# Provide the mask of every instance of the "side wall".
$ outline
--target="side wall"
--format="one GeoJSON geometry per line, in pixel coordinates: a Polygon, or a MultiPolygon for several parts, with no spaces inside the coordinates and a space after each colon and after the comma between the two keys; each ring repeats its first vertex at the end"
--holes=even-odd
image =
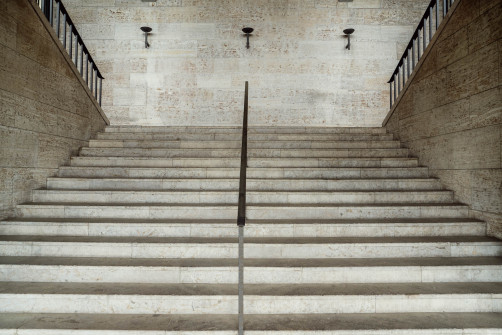
{"type": "Polygon", "coordinates": [[[473,216],[489,221],[489,233],[502,238],[502,101],[501,82],[502,60],[502,0],[459,0],[453,13],[417,72],[408,84],[407,89],[394,109],[386,126],[389,132],[396,134],[419,160],[422,165],[429,166],[433,175],[439,177],[447,188],[454,190],[458,200],[471,206],[473,216]]]}
{"type": "Polygon", "coordinates": [[[254,125],[333,126],[379,126],[388,109],[387,82],[429,0],[355,0],[347,4],[334,0],[160,0],[153,3],[136,0],[63,0],[69,12],[106,78],[104,85],[103,107],[113,124],[162,125],[241,125],[244,82],[249,80],[250,108],[249,122],[254,125]],[[245,46],[245,38],[241,30],[245,25],[255,28],[248,51],[245,46]],[[149,37],[150,48],[146,50],[141,26],[150,26],[154,29],[149,37]],[[356,28],[351,40],[351,50],[346,50],[347,39],[342,32],[347,28],[356,28]]]}
{"type": "Polygon", "coordinates": [[[19,203],[31,200],[31,190],[45,185],[47,177],[53,175],[59,166],[68,162],[70,155],[75,154],[80,147],[86,145],[89,138],[96,132],[104,128],[106,122],[99,108],[90,97],[80,78],[74,73],[66,55],[62,51],[46,26],[28,0],[1,0],[0,5],[0,218],[12,215],[14,206],[19,203]]]}

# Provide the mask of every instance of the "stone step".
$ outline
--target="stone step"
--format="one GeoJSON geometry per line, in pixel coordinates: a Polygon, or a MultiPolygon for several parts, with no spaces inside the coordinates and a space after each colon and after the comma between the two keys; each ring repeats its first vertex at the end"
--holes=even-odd
{"type": "MultiPolygon", "coordinates": [[[[245,285],[244,308],[247,314],[310,314],[381,313],[421,313],[425,312],[472,313],[502,313],[502,283],[433,283],[379,284],[364,284],[280,285],[245,285]]],[[[236,285],[192,284],[173,284],[43,283],[12,282],[2,284],[0,295],[0,313],[67,313],[116,314],[237,314],[238,298],[236,285]]]]}
{"type": "MultiPolygon", "coordinates": [[[[244,321],[244,327],[247,334],[258,335],[425,335],[502,335],[502,313],[363,313],[325,314],[295,314],[247,315],[244,321]]],[[[237,335],[237,319],[234,314],[220,315],[141,314],[64,314],[10,313],[0,315],[0,335],[122,335],[126,334],[141,335],[237,335]]]]}
{"type": "MultiPolygon", "coordinates": [[[[301,258],[310,259],[363,258],[453,257],[488,256],[502,256],[502,241],[482,236],[455,236],[453,237],[389,237],[317,238],[247,238],[244,247],[244,252],[247,258],[287,258],[294,259],[301,258]]],[[[9,235],[0,237],[0,256],[43,257],[67,257],[168,258],[238,258],[238,244],[236,238],[187,238],[119,237],[34,236],[9,235]]]]}
{"type": "MultiPolygon", "coordinates": [[[[471,219],[427,219],[417,220],[405,219],[397,220],[387,219],[383,220],[296,220],[253,221],[249,219],[246,223],[245,237],[360,237],[425,236],[486,236],[486,223],[471,219]]],[[[35,219],[16,219],[0,221],[0,235],[56,235],[79,236],[132,236],[169,237],[234,237],[238,234],[235,220],[143,220],[139,221],[121,220],[35,219]]]]}
{"type": "MultiPolygon", "coordinates": [[[[387,132],[385,128],[381,127],[290,127],[248,126],[248,133],[263,133],[286,134],[301,134],[303,133],[312,134],[386,134],[387,132]]],[[[217,127],[211,126],[209,127],[203,126],[125,126],[109,126],[105,128],[105,132],[131,132],[140,133],[144,132],[149,133],[222,133],[242,133],[242,126],[227,126],[217,127]]]]}
{"type": "MultiPolygon", "coordinates": [[[[83,147],[80,151],[80,156],[103,157],[147,157],[158,158],[156,157],[171,158],[181,157],[190,158],[240,158],[241,149],[158,149],[136,148],[93,148],[83,147]]],[[[383,158],[400,157],[408,157],[408,149],[404,148],[382,149],[254,149],[250,148],[248,151],[248,157],[253,158],[326,158],[346,157],[348,158],[355,157],[379,157],[383,158]]]]}
{"type": "MultiPolygon", "coordinates": [[[[251,219],[269,220],[276,219],[368,219],[407,218],[463,218],[468,217],[468,207],[460,204],[408,204],[404,203],[376,204],[339,204],[328,203],[324,204],[256,204],[248,205],[246,209],[246,218],[251,219]]],[[[18,216],[25,218],[47,218],[56,217],[60,218],[119,219],[235,219],[237,211],[237,206],[232,204],[172,204],[167,205],[157,204],[127,204],[91,203],[87,204],[69,203],[64,204],[58,203],[30,203],[17,206],[18,216]]]]}
{"type": "MultiPolygon", "coordinates": [[[[428,169],[424,167],[385,168],[359,168],[355,167],[339,168],[315,168],[247,168],[247,178],[275,179],[279,178],[290,179],[346,179],[361,178],[365,179],[374,178],[428,178],[428,169]]],[[[58,172],[59,177],[105,178],[164,178],[168,179],[181,178],[239,178],[240,169],[236,168],[165,168],[153,167],[147,168],[121,167],[117,167],[67,166],[61,166],[58,172]]]]}
{"type": "MultiPolygon", "coordinates": [[[[250,157],[248,160],[248,167],[253,168],[327,168],[342,167],[353,168],[357,167],[364,168],[373,168],[377,167],[394,168],[413,168],[418,166],[418,159],[409,157],[403,158],[396,157],[392,158],[364,157],[338,158],[258,158],[250,157]]],[[[214,168],[240,168],[240,158],[236,157],[230,158],[166,158],[144,157],[71,157],[71,166],[86,166],[115,167],[175,167],[184,168],[195,167],[199,168],[203,167],[214,168]]]]}
{"type": "MultiPolygon", "coordinates": [[[[174,141],[181,140],[204,141],[241,141],[242,137],[242,133],[151,133],[119,132],[106,132],[97,134],[97,140],[162,140],[164,141],[169,140],[174,141]]],[[[254,141],[298,141],[302,140],[311,141],[390,141],[394,139],[393,134],[332,134],[328,133],[324,134],[292,134],[254,133],[248,133],[248,139],[254,141]]]]}
{"type": "MultiPolygon", "coordinates": [[[[144,148],[149,149],[158,148],[181,149],[241,149],[241,141],[210,141],[212,140],[200,141],[196,140],[192,141],[159,141],[145,140],[141,141],[135,140],[89,140],[89,147],[94,148],[144,148]]],[[[383,148],[400,148],[400,141],[302,141],[296,140],[294,141],[248,141],[248,149],[305,149],[349,149],[372,148],[382,149],[383,148]]]]}
{"type": "MultiPolygon", "coordinates": [[[[246,284],[302,284],[369,283],[404,283],[487,282],[499,282],[502,277],[502,257],[476,257],[461,257],[381,258],[359,259],[355,258],[315,259],[258,259],[246,258],[244,276],[246,284]]],[[[237,259],[157,259],[133,258],[43,257],[0,257],[0,281],[42,282],[107,283],[189,283],[236,284],[238,279],[237,259]]]]}
{"type": "MultiPolygon", "coordinates": [[[[238,189],[231,191],[207,191],[193,190],[189,191],[179,190],[117,190],[33,190],[32,197],[34,202],[65,203],[110,203],[159,204],[182,203],[186,204],[237,203],[238,199],[238,189]]],[[[453,199],[453,192],[441,190],[435,191],[428,190],[418,191],[409,189],[398,191],[382,190],[371,191],[248,191],[246,196],[248,205],[264,203],[286,204],[290,205],[307,203],[316,204],[335,204],[358,203],[370,204],[401,203],[451,203],[453,199]]]]}
{"type": "MultiPolygon", "coordinates": [[[[272,191],[297,191],[301,190],[316,191],[356,191],[367,190],[414,190],[418,191],[429,190],[441,190],[441,184],[437,179],[427,178],[375,179],[366,179],[362,178],[354,179],[252,179],[247,178],[247,191],[263,190],[272,191]]],[[[113,190],[218,190],[238,191],[239,182],[237,178],[230,179],[204,178],[177,179],[173,178],[166,179],[161,178],[68,178],[47,178],[47,189],[86,190],[90,189],[113,190]]]]}

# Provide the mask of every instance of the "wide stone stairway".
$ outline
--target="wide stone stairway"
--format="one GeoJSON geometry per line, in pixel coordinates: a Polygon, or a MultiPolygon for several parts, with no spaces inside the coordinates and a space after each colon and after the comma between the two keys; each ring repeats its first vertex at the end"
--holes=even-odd
{"type": "MultiPolygon", "coordinates": [[[[502,334],[502,242],[486,236],[486,224],[468,217],[468,207],[454,201],[452,192],[446,190],[383,128],[309,128],[253,127],[249,129],[247,209],[245,233],[244,307],[246,335],[301,334],[379,335],[390,334],[502,334]]],[[[32,202],[17,206],[17,217],[2,221],[0,228],[0,335],[124,334],[129,335],[237,335],[238,230],[236,225],[242,128],[236,127],[146,127],[116,126],[107,128],[54,176],[47,180],[47,189],[35,190],[32,202]]]]}

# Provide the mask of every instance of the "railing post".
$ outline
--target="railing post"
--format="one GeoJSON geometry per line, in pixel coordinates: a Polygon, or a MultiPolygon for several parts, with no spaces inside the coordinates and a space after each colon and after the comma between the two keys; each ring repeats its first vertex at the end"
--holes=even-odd
{"type": "Polygon", "coordinates": [[[244,335],[244,228],[246,220],[246,180],[247,158],[247,143],[248,121],[248,83],[246,80],[245,85],[244,108],[241,153],[240,178],[239,183],[238,214],[237,218],[238,232],[238,281],[238,335],[244,335]]]}

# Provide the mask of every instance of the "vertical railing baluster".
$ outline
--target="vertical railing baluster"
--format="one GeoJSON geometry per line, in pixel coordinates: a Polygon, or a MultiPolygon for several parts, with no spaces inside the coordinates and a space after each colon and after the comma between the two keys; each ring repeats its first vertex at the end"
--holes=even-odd
{"type": "Polygon", "coordinates": [[[393,104],[392,97],[392,82],[389,82],[389,93],[390,107],[388,108],[392,108],[392,102],[393,104]]]}
{"type": "Polygon", "coordinates": [[[429,10],[429,22],[428,20],[429,26],[429,44],[431,40],[432,42],[432,25],[433,11],[433,7],[430,7],[429,10]]]}
{"type": "Polygon", "coordinates": [[[401,70],[401,66],[399,66],[398,69],[398,75],[397,73],[398,79],[398,95],[400,94],[401,90],[401,76],[400,74],[401,70]]]}
{"type": "Polygon", "coordinates": [[[424,18],[423,25],[423,52],[425,52],[427,46],[426,31],[426,21],[424,18]]]}
{"type": "Polygon", "coordinates": [[[410,61],[409,52],[406,56],[407,72],[407,78],[411,77],[410,76],[410,61]]]}
{"type": "Polygon", "coordinates": [[[97,95],[98,89],[97,84],[98,86],[98,74],[97,67],[95,73],[95,78],[94,93],[95,98],[97,99],[97,95]]]}
{"type": "Polygon", "coordinates": [[[397,93],[396,84],[396,76],[395,74],[393,79],[394,87],[394,102],[397,98],[397,94],[396,91],[397,93]]]}
{"type": "Polygon", "coordinates": [[[443,0],[443,19],[446,15],[447,11],[447,0],[443,0]]]}
{"type": "Polygon", "coordinates": [[[75,35],[75,53],[74,51],[75,55],[74,62],[76,67],[78,68],[78,50],[79,52],[78,48],[79,42],[78,44],[79,38],[79,36],[77,35],[75,35]]]}
{"type": "Polygon", "coordinates": [[[84,45],[82,40],[82,43],[80,47],[80,73],[82,77],[83,74],[83,64],[84,60],[83,53],[84,45]]]}
{"type": "Polygon", "coordinates": [[[439,26],[439,2],[436,0],[435,4],[436,14],[436,32],[439,26]]]}
{"type": "Polygon", "coordinates": [[[49,0],[49,17],[50,15],[49,21],[52,27],[53,25],[53,0],[49,0]]]}
{"type": "Polygon", "coordinates": [[[72,55],[73,55],[72,51],[73,43],[73,26],[71,23],[69,26],[70,37],[69,48],[69,53],[70,59],[72,59],[72,55]]]}
{"type": "Polygon", "coordinates": [[[63,15],[63,46],[66,50],[66,46],[67,30],[67,15],[65,12],[63,15]]]}
{"type": "Polygon", "coordinates": [[[44,15],[46,15],[45,0],[41,0],[40,5],[40,7],[43,14],[44,12],[44,15]]]}
{"type": "Polygon", "coordinates": [[[416,63],[415,53],[416,49],[415,51],[415,41],[416,40],[412,39],[412,67],[414,71],[416,63]]]}
{"type": "Polygon", "coordinates": [[[60,3],[61,2],[57,1],[57,20],[56,18],[57,24],[57,34],[58,40],[60,37],[60,17],[61,13],[60,8],[60,3]]]}
{"type": "Polygon", "coordinates": [[[421,56],[420,49],[421,42],[420,39],[420,29],[418,29],[417,32],[417,62],[419,61],[421,56]]]}
{"type": "Polygon", "coordinates": [[[86,53],[86,70],[85,81],[88,86],[89,69],[89,55],[90,54],[86,53]]]}
{"type": "Polygon", "coordinates": [[[99,91],[99,104],[101,107],[102,103],[102,79],[104,78],[100,77],[99,80],[99,85],[100,83],[99,88],[100,86],[99,91]]]}
{"type": "Polygon", "coordinates": [[[93,74],[94,68],[94,64],[91,60],[91,65],[90,80],[90,90],[92,93],[93,89],[93,74]]]}

